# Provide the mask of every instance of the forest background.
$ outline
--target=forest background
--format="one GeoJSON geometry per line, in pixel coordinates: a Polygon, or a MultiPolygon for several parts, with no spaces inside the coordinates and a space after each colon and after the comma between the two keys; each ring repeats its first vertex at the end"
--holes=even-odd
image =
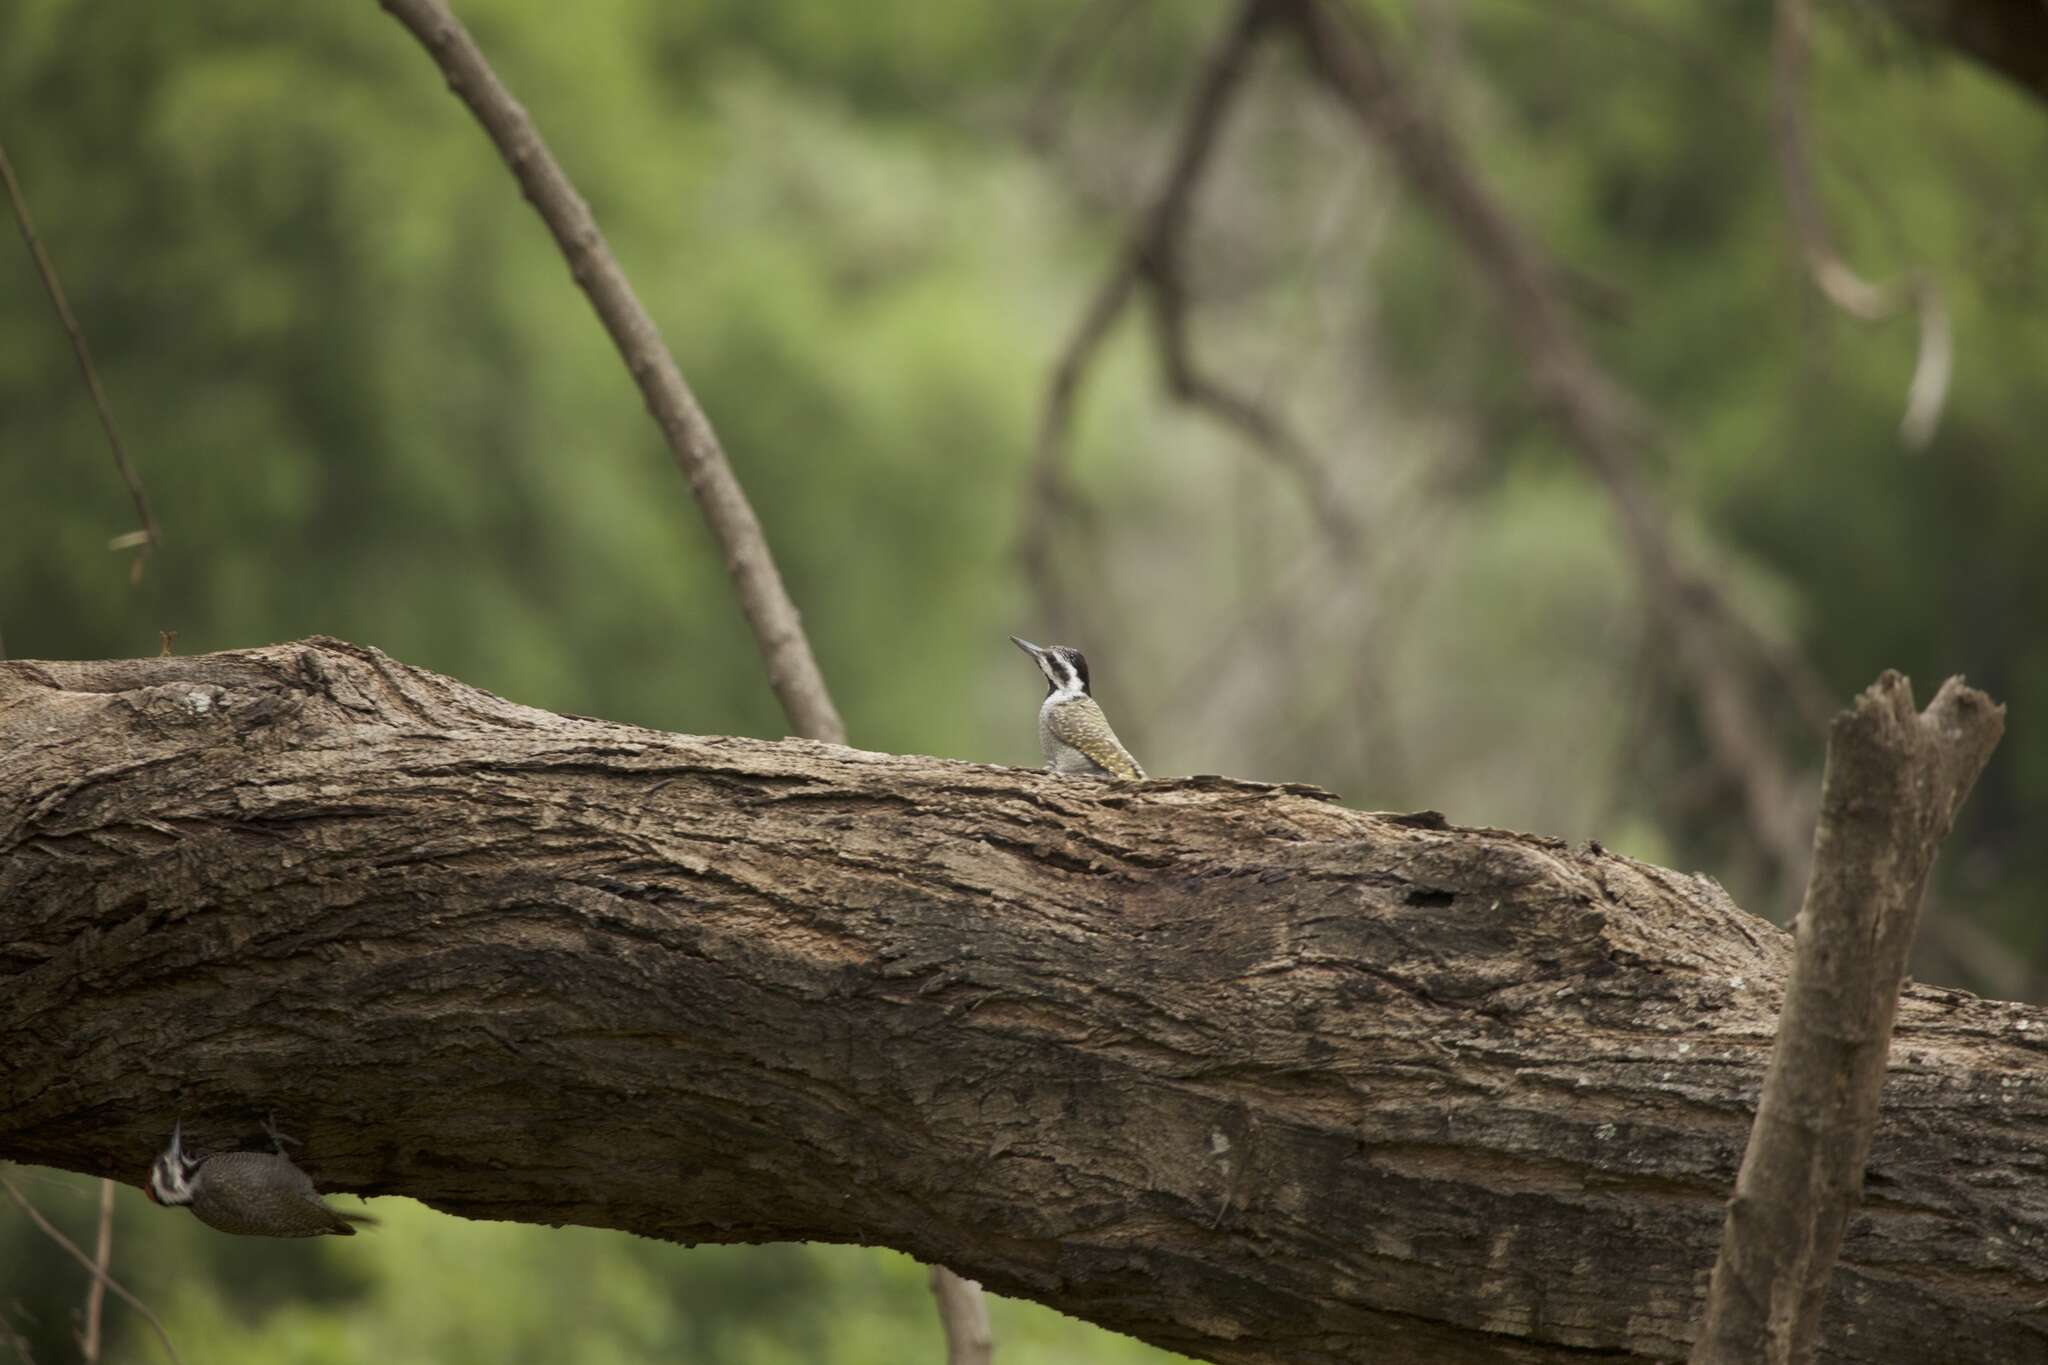
{"type": "MultiPolygon", "coordinates": [[[[2048,999],[2048,843],[2036,834],[2048,795],[2048,461],[2048,121],[2038,100],[1865,5],[1818,5],[1809,62],[1790,79],[1781,14],[1762,0],[1437,0],[1360,4],[1420,107],[1550,263],[1559,306],[1646,433],[1631,478],[1654,497],[1676,587],[1627,531],[1626,494],[1576,443],[1488,272],[1429,194],[1280,43],[1256,51],[1186,218],[1176,297],[1200,364],[1290,434],[1261,444],[1175,392],[1143,307],[1129,310],[1082,374],[1069,442],[1041,435],[1057,361],[1165,178],[1204,59],[1235,8],[1212,0],[983,4],[468,0],[460,12],[584,192],[720,433],[761,515],[857,745],[1033,765],[1039,683],[1006,634],[1081,645],[1118,731],[1150,769],[1320,783],[1357,805],[1551,833],[1720,877],[1743,905],[1782,921],[1795,904],[1827,709],[1891,666],[1930,686],[1957,671],[2011,705],[2012,726],[1938,869],[1916,972],[2009,999],[2048,999]],[[1856,318],[1826,289],[1828,261],[1896,287],[1882,318],[1856,318]]],[[[164,536],[135,573],[134,516],[26,252],[0,250],[0,640],[14,658],[185,653],[333,633],[535,705],[704,735],[785,733],[720,563],[618,359],[495,156],[411,40],[374,7],[14,0],[0,16],[0,135],[81,319],[164,536]]],[[[860,1247],[676,1248],[607,1233],[463,1222],[387,1199],[378,1236],[284,1247],[232,1241],[120,1192],[115,1271],[162,1314],[190,1360],[887,1362],[937,1358],[937,1329],[918,1267],[860,1247]]],[[[24,1218],[0,1212],[0,1356],[67,1361],[84,1281],[24,1218]]],[[[1029,1304],[995,1304],[1004,1362],[1166,1358],[1029,1304]]],[[[89,1241],[94,1183],[15,1171],[54,1220],[89,1241]]],[[[142,1360],[154,1349],[131,1315],[110,1307],[108,1360],[142,1360]]]]}

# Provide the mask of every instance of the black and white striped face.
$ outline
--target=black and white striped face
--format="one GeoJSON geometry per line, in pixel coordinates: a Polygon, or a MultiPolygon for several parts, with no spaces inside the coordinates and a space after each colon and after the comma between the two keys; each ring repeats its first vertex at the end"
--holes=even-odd
{"type": "Polygon", "coordinates": [[[1088,665],[1081,652],[1071,647],[1060,645],[1041,647],[1013,636],[1012,641],[1032,656],[1047,681],[1049,694],[1066,693],[1076,695],[1087,695],[1089,691],[1088,665]]]}
{"type": "Polygon", "coordinates": [[[201,1162],[184,1154],[181,1145],[181,1124],[175,1127],[169,1148],[158,1157],[153,1165],[147,1189],[148,1196],[158,1204],[168,1206],[188,1205],[194,1201],[191,1178],[201,1162]]]}

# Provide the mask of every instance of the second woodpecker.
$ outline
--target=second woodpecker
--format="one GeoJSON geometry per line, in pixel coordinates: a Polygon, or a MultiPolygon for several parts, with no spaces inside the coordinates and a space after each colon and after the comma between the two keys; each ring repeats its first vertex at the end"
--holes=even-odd
{"type": "Polygon", "coordinates": [[[1057,774],[1142,779],[1147,775],[1114,733],[1100,707],[1090,695],[1088,664],[1079,650],[1059,645],[1042,647],[1013,636],[1011,641],[1033,658],[1048,684],[1048,693],[1039,711],[1039,734],[1047,770],[1057,774]]]}
{"type": "Polygon", "coordinates": [[[283,1153],[284,1136],[270,1127],[275,1153],[235,1151],[195,1156],[182,1149],[182,1124],[175,1125],[169,1147],[155,1160],[146,1189],[149,1199],[164,1206],[188,1206],[201,1221],[223,1232],[240,1235],[296,1238],[324,1235],[354,1235],[356,1224],[374,1223],[368,1216],[338,1212],[324,1203],[308,1175],[283,1153]]]}

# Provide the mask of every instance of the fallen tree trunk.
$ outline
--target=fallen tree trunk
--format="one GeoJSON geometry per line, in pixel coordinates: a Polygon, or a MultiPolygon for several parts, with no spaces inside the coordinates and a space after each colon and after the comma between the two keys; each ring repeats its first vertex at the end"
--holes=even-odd
{"type": "MultiPolygon", "coordinates": [[[[244,1137],[269,1109],[306,1139],[305,1163],[328,1189],[409,1195],[460,1215],[614,1227],[684,1241],[799,1239],[879,1242],[1117,1330],[1218,1361],[1682,1359],[1692,1336],[1780,1004],[1790,940],[1702,879],[1538,837],[1348,811],[1308,791],[1196,778],[1124,787],[810,743],[689,738],[530,710],[350,645],[319,641],[193,658],[0,667],[0,1157],[139,1181],[174,1117],[197,1139],[244,1137]]],[[[2048,1012],[1912,986],[1901,999],[1882,1116],[1827,1308],[1822,1360],[2048,1360],[2048,1100],[2040,1081],[2048,1012]]]]}

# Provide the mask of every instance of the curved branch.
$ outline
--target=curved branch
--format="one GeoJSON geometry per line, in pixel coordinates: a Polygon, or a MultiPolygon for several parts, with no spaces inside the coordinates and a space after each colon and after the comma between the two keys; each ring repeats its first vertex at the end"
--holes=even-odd
{"type": "Polygon", "coordinates": [[[759,522],[710,423],[615,258],[588,207],[549,150],[527,113],[497,78],[471,36],[440,0],[380,0],[380,4],[418,39],[483,126],[551,233],[638,385],[720,548],[775,692],[792,727],[808,738],[844,744],[846,734],[759,522]]]}
{"type": "MultiPolygon", "coordinates": [[[[146,1304],[108,1273],[103,1263],[87,1255],[57,1228],[4,1176],[0,1176],[0,1189],[4,1189],[37,1228],[92,1275],[94,1291],[111,1288],[117,1296],[137,1311],[154,1330],[167,1358],[175,1365],[182,1365],[182,1359],[162,1322],[146,1304]]],[[[103,1184],[103,1209],[111,1193],[111,1182],[103,1184]]],[[[102,1225],[107,1221],[103,1212],[102,1225]]]]}
{"type": "Polygon", "coordinates": [[[1884,321],[1911,305],[1919,322],[1916,362],[1900,427],[1901,439],[1910,450],[1923,449],[1932,439],[1945,404],[1953,372],[1953,333],[1946,302],[1938,283],[1924,270],[1914,270],[1901,280],[1874,284],[1862,278],[1837,250],[1828,229],[1815,178],[1806,114],[1811,19],[1810,0],[1778,0],[1773,42],[1774,90],[1778,153],[1791,215],[1804,261],[1818,291],[1838,309],[1864,322],[1884,321]]]}
{"type": "Polygon", "coordinates": [[[1809,818],[1804,785],[1779,755],[1754,675],[1783,672],[1782,650],[1757,649],[1763,635],[1744,623],[1704,573],[1681,558],[1666,510],[1639,468],[1638,455],[1654,438],[1642,405],[1598,360],[1573,327],[1552,266],[1477,172],[1453,132],[1431,118],[1402,75],[1386,58],[1376,22],[1358,7],[1341,8],[1324,0],[1273,0],[1298,37],[1310,70],[1351,113],[1365,134],[1381,142],[1410,185],[1459,239],[1495,296],[1535,387],[1580,457],[1613,503],[1626,546],[1636,561],[1646,595],[1669,628],[1711,758],[1737,788],[1754,841],[1768,854],[1781,884],[1794,887],[1803,875],[1809,818]]]}
{"type": "MultiPolygon", "coordinates": [[[[1117,786],[813,744],[685,737],[535,711],[335,641],[224,654],[82,664],[0,663],[0,1156],[139,1181],[171,1118],[198,1138],[239,1136],[274,1107],[326,1188],[413,1197],[466,1216],[615,1227],[682,1241],[831,1240],[882,1243],[1114,1329],[1221,1362],[1670,1360],[1687,1349],[1784,989],[1789,940],[1705,881],[1546,839],[1345,810],[1307,791],[1200,778],[1117,786]]],[[[2037,1360],[2048,1347],[2048,1188],[2031,1176],[2048,1135],[2048,1012],[1914,987],[1903,996],[1864,1212],[1847,1237],[1829,1301],[1829,1361],[2037,1360]]]]}
{"type": "Polygon", "coordinates": [[[83,330],[71,310],[57,274],[35,230],[28,206],[4,149],[0,145],[0,177],[17,218],[20,231],[71,346],[92,403],[110,447],[119,474],[132,499],[140,525],[139,530],[113,539],[109,548],[139,547],[130,580],[138,582],[149,553],[161,546],[161,532],[137,472],[129,458],[98,377],[83,330]]]}
{"type": "Polygon", "coordinates": [[[1327,468],[1281,416],[1255,398],[1239,392],[1197,366],[1189,330],[1181,256],[1198,189],[1212,161],[1225,122],[1243,88],[1255,46],[1272,18],[1273,0],[1245,0],[1208,55],[1189,101],[1168,170],[1109,274],[1097,288],[1054,365],[1038,430],[1019,552],[1039,598],[1042,613],[1057,625],[1072,613],[1059,582],[1052,544],[1059,516],[1077,511],[1078,502],[1065,466],[1075,404],[1088,368],[1126,307],[1144,290],[1152,302],[1156,341],[1169,393],[1175,400],[1211,413],[1295,481],[1329,544],[1341,554],[1355,553],[1362,535],[1327,468]]]}

